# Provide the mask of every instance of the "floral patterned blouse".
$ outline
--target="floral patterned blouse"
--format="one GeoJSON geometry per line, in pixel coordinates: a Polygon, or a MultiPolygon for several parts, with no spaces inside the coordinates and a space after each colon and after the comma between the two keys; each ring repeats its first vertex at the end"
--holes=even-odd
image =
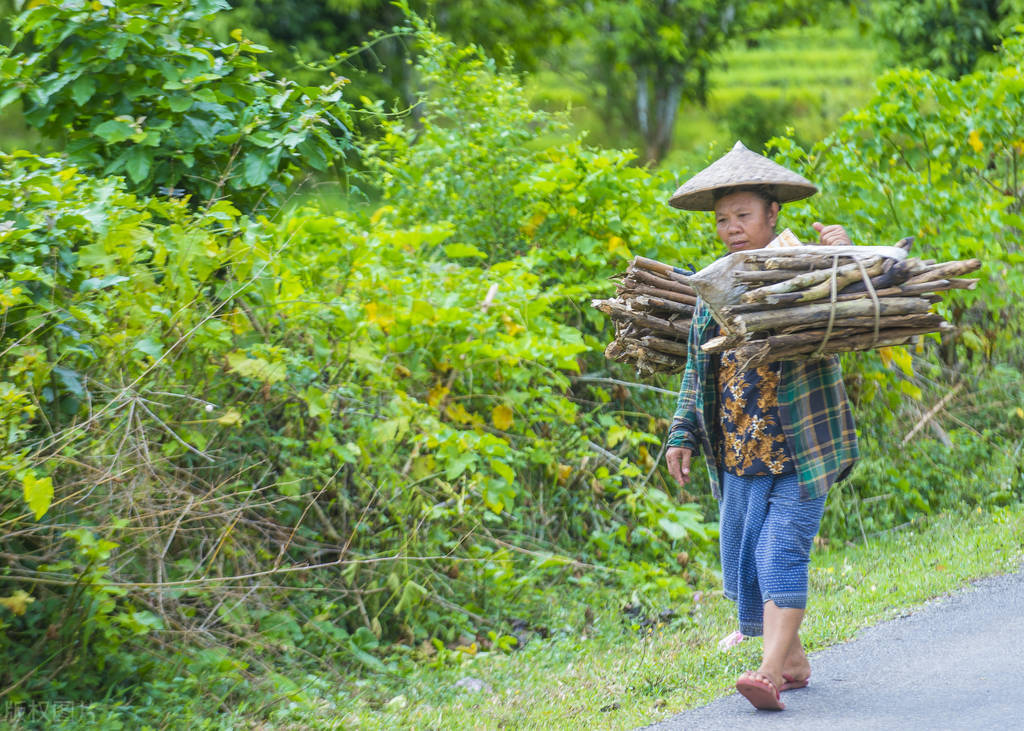
{"type": "Polygon", "coordinates": [[[723,441],[722,463],[726,472],[737,476],[772,475],[784,474],[794,470],[794,464],[781,425],[777,400],[777,392],[780,376],[780,364],[776,362],[745,370],[733,351],[722,352],[719,374],[719,384],[721,388],[721,422],[723,441]]]}

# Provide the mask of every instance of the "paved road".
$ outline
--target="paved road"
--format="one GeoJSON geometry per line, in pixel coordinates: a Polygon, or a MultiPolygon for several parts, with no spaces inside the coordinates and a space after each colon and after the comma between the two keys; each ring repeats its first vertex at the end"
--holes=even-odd
{"type": "Polygon", "coordinates": [[[659,730],[824,729],[830,731],[900,729],[1024,729],[1024,569],[1014,574],[982,580],[954,595],[931,602],[919,611],[862,631],[855,640],[812,655],[812,681],[807,688],[783,693],[785,712],[757,711],[738,693],[646,728],[659,730]]]}

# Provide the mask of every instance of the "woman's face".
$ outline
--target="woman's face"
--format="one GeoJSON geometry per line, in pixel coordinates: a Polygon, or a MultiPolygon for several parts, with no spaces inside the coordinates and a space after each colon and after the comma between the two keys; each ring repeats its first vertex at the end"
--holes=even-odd
{"type": "Polygon", "coordinates": [[[774,230],[779,210],[778,203],[766,204],[765,200],[756,194],[748,191],[741,191],[724,196],[715,204],[715,212],[718,237],[728,248],[730,253],[738,251],[758,249],[765,247],[775,236],[774,230]]]}

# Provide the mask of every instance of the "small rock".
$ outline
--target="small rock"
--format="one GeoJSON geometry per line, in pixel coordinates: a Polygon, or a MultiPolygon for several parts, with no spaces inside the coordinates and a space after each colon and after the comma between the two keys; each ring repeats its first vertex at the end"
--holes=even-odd
{"type": "Polygon", "coordinates": [[[493,692],[492,687],[484,681],[477,678],[469,677],[465,677],[458,680],[454,685],[455,688],[462,689],[471,692],[483,692],[481,691],[493,692]]]}

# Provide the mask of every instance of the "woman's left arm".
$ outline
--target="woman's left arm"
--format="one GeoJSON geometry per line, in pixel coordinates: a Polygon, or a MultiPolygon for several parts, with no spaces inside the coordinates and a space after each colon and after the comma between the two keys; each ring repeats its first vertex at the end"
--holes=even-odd
{"type": "Polygon", "coordinates": [[[819,238],[820,244],[825,245],[850,246],[852,243],[850,237],[842,226],[837,224],[825,225],[819,222],[813,222],[813,227],[819,234],[819,238]]]}

